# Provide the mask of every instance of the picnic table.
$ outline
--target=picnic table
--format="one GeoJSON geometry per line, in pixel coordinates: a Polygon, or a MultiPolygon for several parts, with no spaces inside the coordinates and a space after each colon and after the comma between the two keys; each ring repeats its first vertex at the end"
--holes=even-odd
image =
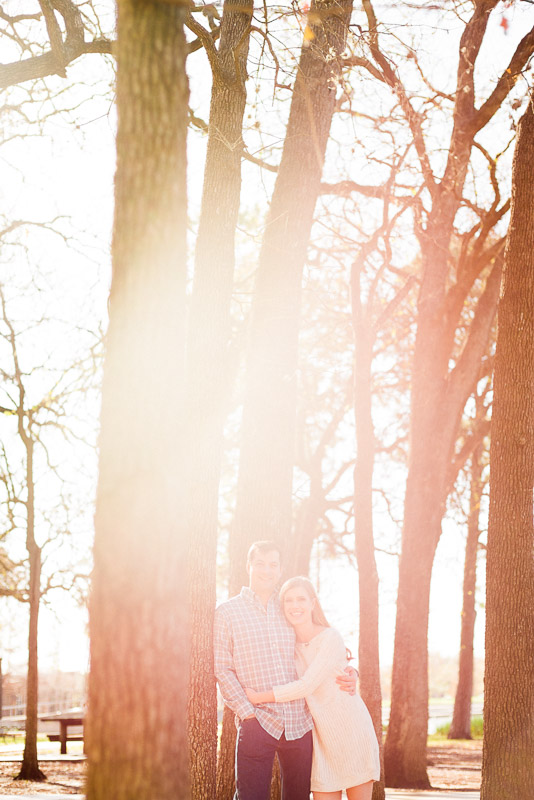
{"type": "Polygon", "coordinates": [[[68,736],[68,728],[74,726],[83,726],[84,722],[85,712],[81,709],[78,710],[72,709],[67,711],[52,714],[44,716],[40,716],[41,721],[46,722],[57,721],[59,724],[59,734],[48,734],[49,741],[53,741],[59,738],[60,744],[60,754],[67,754],[67,741],[70,737],[71,740],[83,741],[83,733],[68,736]]]}

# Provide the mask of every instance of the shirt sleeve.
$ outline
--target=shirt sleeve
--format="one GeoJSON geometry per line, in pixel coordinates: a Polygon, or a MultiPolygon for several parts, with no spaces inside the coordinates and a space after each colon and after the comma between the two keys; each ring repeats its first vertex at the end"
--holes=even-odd
{"type": "Polygon", "coordinates": [[[233,654],[233,639],[230,625],[222,612],[216,610],[214,624],[214,654],[215,674],[224,701],[235,714],[241,719],[255,715],[255,707],[248,699],[244,690],[237,677],[234,665],[233,654]]]}
{"type": "Polygon", "coordinates": [[[306,697],[313,693],[325,679],[338,673],[341,664],[346,654],[345,646],[341,637],[335,630],[329,629],[328,633],[324,633],[316,655],[300,679],[280,686],[273,687],[276,702],[286,702],[306,697]]]}

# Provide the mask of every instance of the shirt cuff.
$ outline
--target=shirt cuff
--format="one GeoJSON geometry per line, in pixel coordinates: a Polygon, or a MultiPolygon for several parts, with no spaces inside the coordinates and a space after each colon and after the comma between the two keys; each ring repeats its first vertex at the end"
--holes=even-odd
{"type": "Polygon", "coordinates": [[[254,704],[247,702],[236,704],[234,710],[237,716],[242,720],[248,717],[255,715],[256,710],[254,704]]]}

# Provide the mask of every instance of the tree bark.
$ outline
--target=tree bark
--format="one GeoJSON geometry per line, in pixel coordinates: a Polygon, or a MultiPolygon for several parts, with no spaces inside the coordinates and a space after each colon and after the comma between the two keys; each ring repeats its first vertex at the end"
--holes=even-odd
{"type": "Polygon", "coordinates": [[[235,257],[235,231],[238,217],[241,185],[242,128],[246,97],[245,87],[252,3],[231,1],[223,9],[219,52],[211,54],[213,81],[202,203],[196,247],[195,268],[188,331],[188,354],[187,375],[189,424],[187,490],[189,528],[191,539],[191,572],[190,579],[192,644],[189,713],[189,734],[191,754],[191,788],[193,800],[212,800],[216,792],[217,726],[216,690],[213,668],[213,648],[212,625],[216,597],[215,574],[218,521],[218,492],[220,479],[223,433],[229,387],[228,347],[230,335],[230,313],[235,257]]]}
{"type": "Polygon", "coordinates": [[[430,582],[435,551],[440,537],[454,447],[464,406],[473,389],[496,309],[501,267],[495,262],[476,311],[463,352],[451,373],[448,368],[449,351],[441,326],[444,315],[445,299],[438,289],[424,272],[418,307],[418,326],[412,375],[412,403],[409,469],[406,489],[402,549],[400,562],[392,688],[391,712],[385,747],[386,779],[388,785],[396,787],[429,788],[426,770],[426,747],[428,716],[427,640],[430,582]],[[470,364],[468,369],[463,355],[470,364]]]}
{"type": "MultiPolygon", "coordinates": [[[[310,8],[309,27],[312,38],[304,41],[299,62],[280,167],[278,172],[263,239],[251,314],[236,507],[229,548],[230,566],[230,593],[235,594],[246,581],[245,565],[248,548],[254,540],[269,539],[282,543],[290,540],[292,517],[292,478],[295,436],[297,359],[302,271],[304,266],[336,97],[335,78],[341,69],[340,58],[345,46],[353,0],[318,0],[310,8]]],[[[229,789],[232,777],[219,775],[218,787],[229,789]]],[[[235,733],[223,727],[223,742],[229,741],[235,733]]],[[[217,792],[219,800],[230,798],[217,792]]]]}
{"type": "Polygon", "coordinates": [[[488,528],[486,595],[486,657],[482,781],[481,800],[526,800],[532,796],[534,777],[534,566],[533,486],[534,480],[534,230],[534,110],[532,97],[520,125],[513,167],[511,218],[506,248],[503,289],[500,303],[496,352],[492,425],[489,523],[488,528]]]}
{"type": "Polygon", "coordinates": [[[236,736],[235,715],[226,705],[224,707],[221,737],[217,767],[217,790],[216,794],[217,800],[232,800],[235,789],[235,754],[236,736]]]}
{"type": "Polygon", "coordinates": [[[87,800],[173,800],[190,797],[187,727],[187,704],[189,673],[189,645],[187,573],[188,545],[184,498],[184,336],[186,225],[185,151],[188,95],[185,67],[184,6],[176,3],[118,0],[117,157],[109,329],[104,371],[95,531],[94,576],[90,604],[91,664],[86,742],[88,757],[87,800]]]}
{"type": "MultiPolygon", "coordinates": [[[[475,135],[491,118],[505,98],[514,81],[504,76],[498,90],[478,110],[475,106],[474,67],[485,33],[490,14],[498,0],[483,0],[477,4],[461,38],[452,134],[445,171],[439,184],[431,171],[421,122],[397,76],[375,47],[376,56],[388,81],[396,91],[407,118],[421,165],[422,176],[432,202],[426,225],[419,230],[422,262],[422,276],[417,308],[417,330],[412,373],[410,452],[399,576],[390,719],[385,746],[386,781],[388,786],[404,788],[429,788],[426,768],[426,750],[428,715],[427,637],[430,582],[435,551],[439,540],[448,487],[447,472],[450,467],[462,412],[474,386],[497,304],[500,276],[499,263],[495,259],[467,333],[461,354],[455,357],[455,367],[451,369],[462,305],[481,271],[479,255],[485,240],[475,247],[468,267],[457,270],[456,283],[451,285],[450,261],[455,219],[460,203],[475,135]]],[[[505,74],[515,76],[534,45],[532,30],[519,45],[505,74]]],[[[488,230],[489,216],[481,229],[488,230]]]]}
{"type": "Polygon", "coordinates": [[[285,544],[290,539],[292,514],[291,499],[295,437],[297,358],[302,276],[335,102],[335,78],[340,72],[340,56],[345,46],[352,5],[351,0],[339,2],[320,0],[312,4],[309,17],[310,39],[304,40],[297,72],[283,151],[263,238],[251,316],[236,509],[230,545],[230,562],[232,566],[231,591],[238,590],[243,581],[246,552],[254,539],[273,539],[285,544]]]}
{"type": "Polygon", "coordinates": [[[290,545],[290,557],[286,566],[287,575],[308,575],[312,548],[319,531],[319,522],[325,510],[321,463],[314,467],[310,476],[310,493],[302,502],[297,511],[294,532],[290,545]]]}
{"type": "Polygon", "coordinates": [[[19,413],[19,433],[26,449],[27,517],[27,527],[26,546],[28,554],[30,570],[29,585],[29,612],[28,657],[25,735],[25,744],[21,769],[16,778],[21,780],[42,781],[46,780],[46,776],[39,768],[37,749],[38,707],[38,621],[40,601],[41,559],[41,550],[35,539],[35,510],[33,464],[33,442],[30,434],[24,430],[23,416],[24,410],[20,406],[19,413]]]}
{"type": "Polygon", "coordinates": [[[380,747],[381,777],[373,786],[373,800],[384,800],[385,794],[382,734],[382,699],[380,679],[379,640],[379,582],[374,547],[372,490],[375,452],[375,440],[372,413],[372,375],[371,370],[375,337],[373,328],[362,309],[358,276],[354,274],[352,278],[351,302],[355,344],[354,365],[354,407],[357,452],[354,473],[354,515],[356,556],[358,568],[359,614],[359,638],[358,661],[361,695],[370,713],[380,747]]]}
{"type": "Polygon", "coordinates": [[[473,686],[474,654],[473,640],[476,615],[475,601],[477,556],[480,531],[479,523],[481,498],[483,489],[482,473],[483,469],[482,459],[483,446],[479,445],[475,450],[471,459],[470,502],[464,568],[463,591],[463,604],[462,608],[458,682],[456,691],[452,722],[448,735],[448,739],[471,739],[471,702],[473,686]]]}

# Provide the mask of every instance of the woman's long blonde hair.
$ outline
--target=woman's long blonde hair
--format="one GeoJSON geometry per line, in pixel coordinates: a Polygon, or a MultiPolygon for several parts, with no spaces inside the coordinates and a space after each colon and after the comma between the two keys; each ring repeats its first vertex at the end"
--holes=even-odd
{"type": "Polygon", "coordinates": [[[285,594],[291,589],[299,587],[303,588],[311,599],[315,600],[315,604],[312,613],[312,621],[316,624],[326,627],[330,627],[320,603],[316,590],[311,581],[306,576],[297,576],[287,580],[282,586],[279,593],[280,601],[283,607],[285,594]]]}

